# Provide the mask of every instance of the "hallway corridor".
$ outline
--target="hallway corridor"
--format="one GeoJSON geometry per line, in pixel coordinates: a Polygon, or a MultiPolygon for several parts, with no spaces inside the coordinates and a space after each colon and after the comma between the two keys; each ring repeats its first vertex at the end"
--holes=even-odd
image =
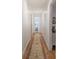
{"type": "Polygon", "coordinates": [[[56,59],[55,57],[56,51],[55,46],[56,48],[56,0],[23,0],[23,16],[22,14],[23,18],[23,25],[21,26],[23,26],[22,30],[23,28],[22,32],[23,30],[22,34],[23,32],[22,41],[22,55],[23,57],[21,58],[26,59],[56,59]]]}

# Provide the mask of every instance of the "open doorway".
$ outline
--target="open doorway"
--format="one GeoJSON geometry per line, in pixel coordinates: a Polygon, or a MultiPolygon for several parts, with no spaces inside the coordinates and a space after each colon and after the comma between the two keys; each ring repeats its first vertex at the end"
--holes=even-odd
{"type": "Polygon", "coordinates": [[[33,23],[32,24],[33,28],[33,32],[40,32],[40,23],[41,25],[40,21],[40,17],[38,16],[34,16],[33,23]]]}

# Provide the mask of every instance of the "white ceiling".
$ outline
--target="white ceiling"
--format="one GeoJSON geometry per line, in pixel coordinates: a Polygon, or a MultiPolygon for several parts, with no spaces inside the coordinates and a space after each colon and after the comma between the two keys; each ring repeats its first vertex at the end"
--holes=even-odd
{"type": "Polygon", "coordinates": [[[27,1],[27,5],[29,10],[46,10],[48,6],[50,0],[25,0],[27,1]]]}

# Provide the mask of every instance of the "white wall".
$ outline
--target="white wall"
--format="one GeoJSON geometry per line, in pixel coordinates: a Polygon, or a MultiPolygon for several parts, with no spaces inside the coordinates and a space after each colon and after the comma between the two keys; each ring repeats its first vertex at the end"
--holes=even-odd
{"type": "Polygon", "coordinates": [[[23,12],[22,17],[22,51],[24,52],[25,49],[28,43],[31,38],[31,19],[30,21],[31,17],[29,13],[28,15],[28,11],[27,6],[25,0],[23,0],[23,7],[22,14],[23,12]]]}
{"type": "Polygon", "coordinates": [[[45,24],[44,23],[45,30],[44,28],[45,33],[44,35],[46,37],[44,38],[47,45],[48,49],[50,49],[49,44],[50,43],[49,40],[49,24],[48,13],[46,13],[44,14],[44,18],[45,22],[44,20],[45,24]]]}
{"type": "Polygon", "coordinates": [[[50,49],[48,50],[52,50],[52,45],[56,45],[56,41],[55,43],[56,39],[56,34],[53,34],[52,31],[52,26],[56,26],[57,25],[53,25],[52,22],[52,17],[56,17],[56,12],[55,5],[56,7],[55,1],[52,1],[49,7],[49,47],[50,49]]]}

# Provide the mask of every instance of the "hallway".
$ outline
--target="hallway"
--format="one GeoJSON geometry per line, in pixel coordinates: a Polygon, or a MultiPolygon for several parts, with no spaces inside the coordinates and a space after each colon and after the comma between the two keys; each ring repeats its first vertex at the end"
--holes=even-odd
{"type": "Polygon", "coordinates": [[[49,52],[44,40],[41,34],[39,33],[34,33],[32,38],[26,49],[26,50],[23,56],[23,59],[55,59],[55,53],[51,52],[52,53],[49,52]]]}
{"type": "Polygon", "coordinates": [[[23,26],[22,30],[23,28],[22,32],[23,30],[22,34],[23,32],[22,41],[22,55],[23,57],[21,58],[26,59],[57,59],[55,58],[56,56],[55,57],[56,52],[56,48],[55,50],[56,46],[56,0],[23,0],[23,25],[21,26],[23,26]]]}

